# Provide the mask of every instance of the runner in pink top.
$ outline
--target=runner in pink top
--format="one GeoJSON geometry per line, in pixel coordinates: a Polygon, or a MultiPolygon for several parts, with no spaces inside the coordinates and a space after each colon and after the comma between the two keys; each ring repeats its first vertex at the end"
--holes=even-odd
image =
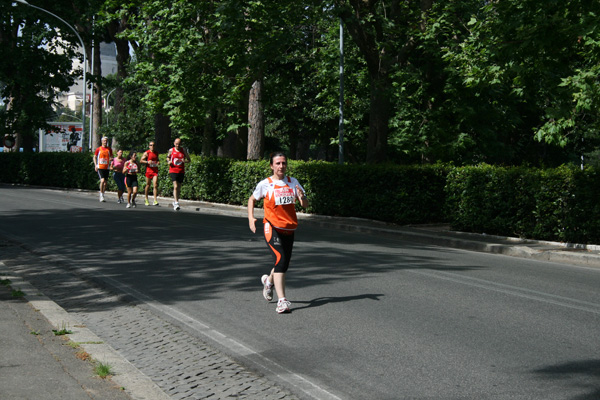
{"type": "Polygon", "coordinates": [[[125,177],[123,173],[123,168],[125,163],[125,159],[123,156],[123,150],[119,149],[115,158],[111,161],[110,168],[113,172],[113,178],[118,188],[117,192],[118,196],[118,203],[124,203],[123,194],[126,190],[124,181],[125,177]]]}

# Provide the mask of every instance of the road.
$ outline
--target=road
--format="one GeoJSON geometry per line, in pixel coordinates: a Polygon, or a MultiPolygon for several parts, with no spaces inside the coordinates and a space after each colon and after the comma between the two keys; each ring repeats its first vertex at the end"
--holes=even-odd
{"type": "Polygon", "coordinates": [[[119,290],[126,291],[139,301],[152,304],[157,313],[164,313],[211,344],[294,391],[301,398],[348,399],[600,399],[600,270],[466,251],[402,241],[390,235],[369,235],[319,228],[301,220],[287,283],[293,313],[280,316],[261,296],[260,276],[269,269],[270,257],[261,236],[251,234],[244,216],[207,215],[190,208],[177,213],[167,206],[126,209],[109,195],[108,203],[99,203],[94,193],[0,186],[0,233],[44,252],[56,256],[85,271],[93,271],[119,290]]]}

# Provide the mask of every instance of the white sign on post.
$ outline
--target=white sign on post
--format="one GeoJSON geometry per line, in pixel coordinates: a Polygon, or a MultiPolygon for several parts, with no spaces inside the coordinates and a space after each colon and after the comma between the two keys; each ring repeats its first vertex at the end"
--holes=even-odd
{"type": "Polygon", "coordinates": [[[83,140],[82,136],[83,130],[83,124],[80,122],[47,122],[52,126],[52,130],[47,131],[40,128],[39,132],[40,152],[55,152],[59,151],[74,152],[83,152],[83,140]]]}

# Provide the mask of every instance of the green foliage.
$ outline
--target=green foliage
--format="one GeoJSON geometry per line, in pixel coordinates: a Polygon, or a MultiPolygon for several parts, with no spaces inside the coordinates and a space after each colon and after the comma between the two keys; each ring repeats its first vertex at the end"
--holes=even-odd
{"type": "Polygon", "coordinates": [[[454,229],[517,236],[528,236],[532,235],[531,226],[531,217],[535,207],[533,195],[539,190],[539,183],[529,168],[502,168],[483,164],[478,166],[471,167],[455,168],[449,173],[446,187],[448,214],[453,216],[452,222],[454,229]]]}
{"type": "Polygon", "coordinates": [[[452,226],[458,230],[549,240],[584,243],[596,243],[600,241],[600,226],[596,223],[600,217],[600,207],[597,202],[600,195],[600,175],[596,169],[589,168],[583,171],[573,167],[560,167],[555,169],[515,168],[506,168],[481,165],[477,167],[454,168],[449,172],[446,188],[448,214],[451,218],[452,226]]]}
{"type": "MultiPolygon", "coordinates": [[[[389,160],[403,164],[447,162],[463,165],[485,162],[490,164],[556,166],[597,149],[600,144],[600,84],[600,32],[597,21],[600,11],[599,1],[521,0],[494,1],[364,2],[341,0],[328,2],[281,0],[277,2],[222,0],[208,2],[153,0],[143,2],[38,0],[35,5],[54,11],[79,28],[87,47],[92,33],[100,37],[110,27],[111,37],[129,41],[136,54],[112,85],[126,92],[108,123],[97,132],[117,139],[125,149],[139,146],[151,138],[156,114],[168,117],[173,134],[184,138],[192,152],[214,154],[228,145],[244,148],[248,109],[248,89],[257,78],[264,81],[263,99],[267,147],[285,147],[294,158],[335,160],[337,156],[339,76],[339,20],[344,19],[345,95],[344,99],[346,162],[361,163],[376,149],[388,147],[389,160]],[[99,15],[93,26],[91,15],[99,15]],[[238,136],[229,142],[229,133],[238,136]]],[[[18,132],[33,142],[36,127],[43,127],[58,92],[64,92],[82,71],[72,71],[72,57],[79,57],[77,39],[60,20],[23,4],[7,2],[0,5],[3,23],[0,34],[0,89],[5,99],[12,99],[11,107],[0,107],[0,132],[18,132]],[[54,41],[59,32],[64,41],[54,41]]],[[[239,156],[236,152],[223,150],[223,154],[239,156]]]]}
{"type": "Polygon", "coordinates": [[[598,146],[598,100],[597,69],[600,51],[600,32],[597,27],[597,17],[600,11],[600,2],[564,1],[507,0],[500,2],[490,2],[473,13],[467,24],[469,32],[455,43],[450,42],[443,50],[451,85],[456,94],[449,110],[461,118],[452,124],[462,127],[473,141],[475,153],[468,162],[479,161],[516,165],[524,161],[541,165],[556,165],[570,161],[569,157],[598,146]]]}
{"type": "Polygon", "coordinates": [[[98,176],[94,169],[91,153],[69,153],[65,152],[55,153],[20,153],[11,152],[7,153],[0,153],[2,168],[0,168],[0,182],[14,183],[65,188],[96,189],[98,185],[98,176]]]}
{"type": "MultiPolygon", "coordinates": [[[[520,167],[497,167],[485,164],[477,166],[456,167],[445,164],[419,166],[373,165],[348,165],[319,161],[310,162],[289,160],[288,173],[298,179],[306,190],[310,205],[306,211],[315,214],[372,219],[397,224],[416,224],[450,222],[454,229],[507,236],[586,243],[600,243],[600,226],[597,222],[600,218],[600,170],[593,168],[562,167],[551,169],[520,167]]],[[[258,182],[273,174],[267,161],[242,162],[228,159],[191,155],[191,163],[187,163],[181,198],[226,204],[245,205],[258,182]]],[[[91,154],[65,153],[0,153],[0,182],[97,190],[98,178],[91,161],[91,154]]],[[[172,196],[172,183],[168,174],[166,154],[159,155],[159,191],[162,196],[172,196]]],[[[140,194],[144,191],[145,181],[143,171],[139,176],[140,194]]],[[[116,190],[114,180],[109,179],[109,190],[116,190]]]]}
{"type": "Polygon", "coordinates": [[[112,375],[113,375],[113,369],[111,365],[107,363],[98,361],[96,361],[95,364],[94,368],[94,372],[101,378],[106,378],[112,375]]]}
{"type": "Polygon", "coordinates": [[[357,165],[344,165],[322,162],[290,162],[290,174],[299,179],[307,190],[310,203],[309,211],[319,214],[374,219],[392,223],[409,224],[432,222],[439,222],[443,220],[443,193],[445,181],[446,167],[440,165],[430,166],[406,166],[384,165],[379,166],[357,165]]]}
{"type": "MultiPolygon", "coordinates": [[[[0,135],[9,134],[19,134],[27,143],[23,149],[30,150],[34,145],[34,136],[38,128],[45,128],[53,113],[51,107],[56,100],[58,93],[67,91],[74,81],[76,75],[70,71],[74,54],[73,46],[67,41],[73,36],[68,27],[62,22],[54,17],[20,3],[2,2],[0,6],[0,75],[0,97],[11,104],[0,112],[0,135]],[[65,40],[54,40],[59,32],[65,40]]],[[[64,7],[64,1],[57,1],[54,9],[64,7]]]]}
{"type": "MultiPolygon", "coordinates": [[[[247,162],[236,162],[231,165],[231,191],[229,201],[230,204],[245,204],[259,182],[272,174],[268,161],[262,160],[261,161],[247,162]]],[[[292,171],[293,162],[290,160],[290,171],[292,171]]]]}

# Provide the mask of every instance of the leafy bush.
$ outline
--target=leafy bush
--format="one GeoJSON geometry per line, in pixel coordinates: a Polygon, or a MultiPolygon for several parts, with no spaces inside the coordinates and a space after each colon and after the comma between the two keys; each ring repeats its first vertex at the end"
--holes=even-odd
{"type": "Polygon", "coordinates": [[[97,180],[97,174],[93,167],[92,154],[88,153],[11,153],[0,153],[0,181],[8,183],[19,183],[35,185],[68,188],[94,189],[98,187],[97,180]]]}
{"type": "MultiPolygon", "coordinates": [[[[496,167],[484,164],[476,166],[456,167],[445,165],[416,166],[376,165],[342,165],[319,161],[306,162],[289,160],[288,173],[298,179],[306,189],[310,204],[307,212],[325,215],[373,219],[398,224],[413,224],[449,222],[458,230],[528,238],[586,243],[600,243],[600,173],[595,168],[588,168],[584,171],[574,167],[562,167],[554,169],[540,169],[521,167],[496,167]]],[[[229,204],[244,205],[259,181],[272,174],[268,161],[243,162],[220,158],[191,156],[191,162],[186,165],[186,175],[182,188],[182,198],[229,204]]],[[[0,153],[0,182],[98,190],[98,176],[94,170],[91,153],[0,153]]],[[[166,155],[162,153],[159,157],[159,191],[162,196],[172,196],[173,187],[169,176],[166,155]]],[[[143,194],[145,181],[142,167],[139,190],[143,194]]],[[[112,177],[109,181],[109,190],[117,190],[112,177]]]]}
{"type": "Polygon", "coordinates": [[[600,208],[598,201],[600,194],[600,176],[596,170],[591,168],[584,171],[574,167],[562,167],[544,170],[520,167],[509,168],[481,165],[473,167],[454,168],[449,172],[446,187],[446,205],[453,228],[459,230],[558,241],[588,243],[600,241],[600,226],[597,222],[600,215],[600,208]]]}

